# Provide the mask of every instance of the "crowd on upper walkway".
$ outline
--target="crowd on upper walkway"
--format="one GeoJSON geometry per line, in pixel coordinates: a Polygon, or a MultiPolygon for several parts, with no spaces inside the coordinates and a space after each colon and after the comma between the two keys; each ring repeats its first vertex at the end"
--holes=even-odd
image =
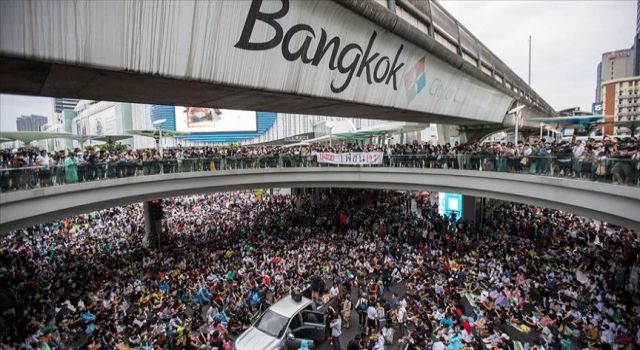
{"type": "Polygon", "coordinates": [[[104,179],[164,173],[191,171],[278,167],[318,166],[316,154],[320,152],[341,152],[376,151],[385,153],[383,166],[405,167],[452,168],[474,170],[529,173],[556,176],[568,176],[584,179],[640,186],[640,154],[637,140],[632,137],[622,139],[606,137],[602,140],[595,140],[563,142],[511,143],[498,142],[434,145],[427,143],[398,144],[381,146],[361,143],[331,146],[325,145],[232,147],[224,146],[166,148],[161,153],[156,149],[147,149],[108,151],[91,147],[50,153],[39,149],[0,150],[0,192],[104,179]]]}
{"type": "Polygon", "coordinates": [[[414,194],[384,191],[318,190],[308,195],[265,195],[245,192],[183,197],[165,200],[164,243],[154,249],[143,246],[144,222],[141,205],[108,209],[12,232],[0,239],[0,343],[4,349],[232,349],[233,339],[249,326],[260,312],[295,288],[310,288],[314,299],[334,301],[328,313],[327,341],[336,349],[562,349],[640,349],[640,238],[637,232],[612,227],[567,213],[523,205],[495,202],[487,207],[483,224],[455,223],[438,214],[437,206],[427,199],[414,203],[414,194]],[[357,327],[359,335],[353,339],[344,339],[348,327],[357,327]]]}

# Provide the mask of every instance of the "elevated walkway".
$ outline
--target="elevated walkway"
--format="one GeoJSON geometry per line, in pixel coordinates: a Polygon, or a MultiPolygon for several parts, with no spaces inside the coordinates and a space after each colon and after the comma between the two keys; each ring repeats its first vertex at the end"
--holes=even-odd
{"type": "Polygon", "coordinates": [[[0,232],[5,232],[18,228],[101,209],[159,198],[202,193],[261,188],[318,187],[341,187],[409,190],[427,190],[462,193],[466,195],[485,197],[549,207],[582,215],[640,231],[640,188],[544,176],[467,170],[369,167],[299,167],[295,168],[272,168],[176,173],[106,180],[5,193],[0,196],[0,232]]]}
{"type": "Polygon", "coordinates": [[[409,10],[395,12],[395,5],[388,9],[374,0],[300,1],[219,1],[207,2],[154,0],[134,2],[120,0],[83,2],[81,6],[71,1],[28,2],[9,0],[0,3],[0,91],[8,93],[118,101],[341,116],[450,124],[501,124],[507,112],[516,102],[526,104],[533,114],[543,116],[555,113],[533,90],[434,1],[424,2],[429,8],[414,7],[409,2],[398,0],[398,6],[409,10]]]}

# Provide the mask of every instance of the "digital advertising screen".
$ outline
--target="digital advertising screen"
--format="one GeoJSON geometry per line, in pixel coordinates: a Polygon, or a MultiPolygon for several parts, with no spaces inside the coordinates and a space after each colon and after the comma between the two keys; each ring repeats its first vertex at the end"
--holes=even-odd
{"type": "Polygon", "coordinates": [[[175,106],[175,121],[176,131],[184,132],[197,133],[228,132],[253,132],[257,131],[257,117],[255,111],[247,111],[200,107],[191,107],[175,106]]]}
{"type": "Polygon", "coordinates": [[[74,118],[75,122],[76,134],[85,136],[88,135],[110,135],[119,134],[118,125],[118,119],[116,116],[116,107],[112,106],[91,115],[74,118]]]}
{"type": "Polygon", "coordinates": [[[438,197],[438,208],[439,214],[450,218],[454,218],[456,222],[457,221],[462,218],[463,213],[463,209],[462,204],[463,203],[462,194],[456,193],[451,193],[439,192],[438,197]]]}

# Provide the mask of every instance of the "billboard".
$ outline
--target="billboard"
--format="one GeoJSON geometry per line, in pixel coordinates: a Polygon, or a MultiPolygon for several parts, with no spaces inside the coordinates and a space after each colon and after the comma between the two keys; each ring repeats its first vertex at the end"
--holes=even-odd
{"type": "Polygon", "coordinates": [[[175,123],[176,131],[195,133],[206,132],[253,132],[257,131],[257,119],[255,111],[247,111],[223,109],[200,107],[191,107],[175,106],[175,123]]]}
{"type": "MultiPolygon", "coordinates": [[[[425,114],[466,118],[489,123],[501,123],[514,98],[489,84],[461,71],[456,60],[451,63],[429,52],[426,44],[417,45],[385,27],[335,1],[164,1],[139,1],[140,6],[132,6],[126,1],[87,1],[82,3],[82,12],[89,20],[70,25],[54,16],[42,16],[41,13],[65,13],[70,2],[60,1],[10,2],[0,1],[0,27],[0,52],[21,57],[46,57],[48,61],[75,62],[108,70],[136,73],[155,81],[148,85],[151,89],[164,87],[158,79],[166,78],[193,82],[192,87],[200,89],[212,84],[208,91],[199,91],[201,101],[223,99],[227,103],[250,104],[233,95],[237,89],[247,89],[256,93],[256,101],[266,95],[273,96],[273,104],[282,104],[278,99],[304,97],[313,99],[313,103],[298,101],[299,112],[316,110],[317,106],[337,102],[393,108],[425,114]],[[136,28],[136,50],[128,49],[123,28],[136,28]],[[172,26],[160,39],[155,28],[165,28],[169,22],[172,26]],[[119,16],[104,16],[105,10],[119,16]],[[14,33],[28,33],[27,39],[14,33]]],[[[457,28],[445,30],[455,39],[459,33],[457,28]]]]}
{"type": "Polygon", "coordinates": [[[116,112],[116,106],[111,106],[92,114],[79,116],[75,118],[75,134],[84,136],[89,135],[112,135],[122,133],[118,125],[123,123],[117,119],[116,112]]]}
{"type": "Polygon", "coordinates": [[[595,102],[593,103],[592,104],[592,113],[596,114],[597,115],[602,114],[603,110],[603,103],[601,102],[595,102]]]}
{"type": "Polygon", "coordinates": [[[457,221],[462,218],[463,212],[462,201],[463,203],[462,194],[458,193],[449,193],[439,192],[438,197],[438,208],[439,214],[451,218],[454,216],[454,220],[457,221]]]}

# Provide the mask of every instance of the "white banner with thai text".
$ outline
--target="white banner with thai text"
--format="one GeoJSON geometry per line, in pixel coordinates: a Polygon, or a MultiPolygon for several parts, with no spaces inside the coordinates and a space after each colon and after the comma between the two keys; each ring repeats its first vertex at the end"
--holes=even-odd
{"type": "Polygon", "coordinates": [[[345,165],[365,165],[382,164],[383,158],[383,152],[358,152],[338,153],[322,152],[317,154],[317,159],[318,163],[323,163],[345,165]]]}

